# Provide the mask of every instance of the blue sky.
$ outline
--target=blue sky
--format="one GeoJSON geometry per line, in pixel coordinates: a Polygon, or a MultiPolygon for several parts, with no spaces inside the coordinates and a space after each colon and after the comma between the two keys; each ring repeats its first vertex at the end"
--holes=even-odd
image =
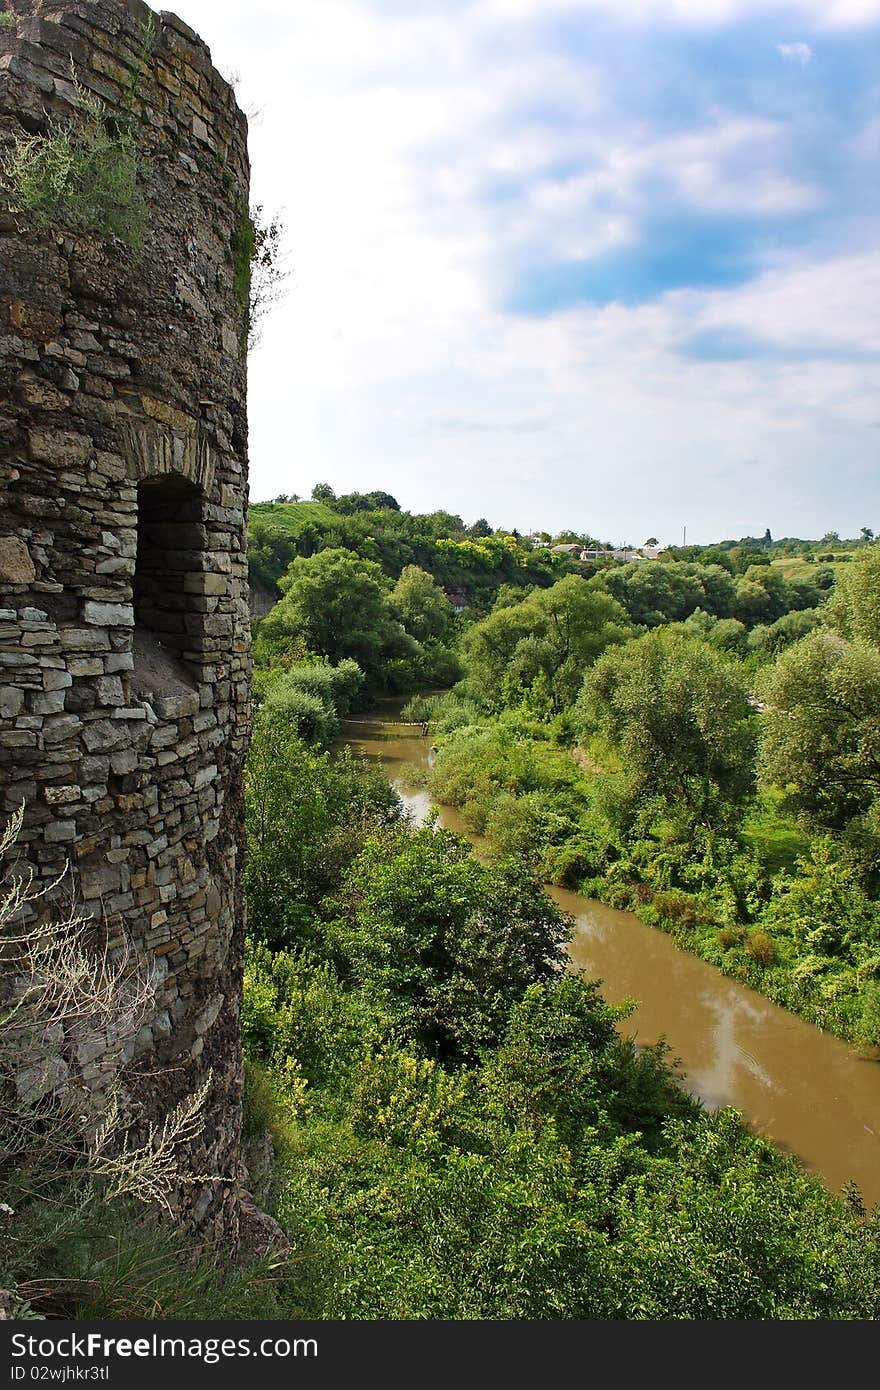
{"type": "Polygon", "coordinates": [[[255,500],[329,481],[338,490],[386,488],[412,509],[447,508],[500,525],[582,529],[617,541],[640,542],[648,535],[701,540],[759,532],[810,535],[880,526],[880,270],[877,165],[880,142],[880,0],[389,0],[178,0],[182,16],[203,34],[252,118],[254,198],[285,216],[290,280],[251,363],[251,479],[255,500]]]}

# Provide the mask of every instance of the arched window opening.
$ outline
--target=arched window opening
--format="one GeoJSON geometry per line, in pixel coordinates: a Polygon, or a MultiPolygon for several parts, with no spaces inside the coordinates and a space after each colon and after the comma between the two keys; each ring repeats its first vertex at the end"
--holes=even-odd
{"type": "Polygon", "coordinates": [[[198,487],[179,475],[169,474],[144,480],[138,487],[137,555],[133,589],[135,623],[133,684],[137,693],[144,695],[177,693],[182,689],[193,689],[200,662],[199,635],[204,618],[198,596],[188,590],[187,575],[202,572],[202,553],[204,548],[203,499],[198,487]]]}

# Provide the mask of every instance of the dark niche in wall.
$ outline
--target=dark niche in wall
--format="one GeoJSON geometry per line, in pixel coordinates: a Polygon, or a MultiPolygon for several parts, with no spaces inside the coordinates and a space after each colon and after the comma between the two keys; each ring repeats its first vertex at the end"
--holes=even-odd
{"type": "Polygon", "coordinates": [[[143,480],[138,487],[137,556],[133,587],[135,623],[133,688],[138,695],[172,695],[195,689],[200,667],[199,637],[204,621],[204,599],[188,590],[187,575],[202,573],[205,537],[204,514],[205,499],[199,488],[182,476],[171,473],[143,480]]]}

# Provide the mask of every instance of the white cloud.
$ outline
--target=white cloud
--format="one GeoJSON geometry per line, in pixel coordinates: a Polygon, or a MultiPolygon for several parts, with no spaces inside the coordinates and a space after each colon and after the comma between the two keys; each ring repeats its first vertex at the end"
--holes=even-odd
{"type": "MultiPolygon", "coordinates": [[[[546,15],[566,0],[479,0],[467,10],[383,13],[350,0],[186,0],[183,17],[206,35],[221,70],[239,69],[241,103],[264,108],[251,140],[255,199],[287,213],[291,292],[266,323],[264,345],[250,365],[253,496],[307,490],[321,477],[339,489],[387,487],[408,507],[453,509],[517,526],[577,524],[619,541],[656,533],[675,540],[685,519],[691,536],[814,529],[835,496],[826,524],[845,531],[880,515],[877,481],[859,482],[850,522],[842,486],[823,481],[833,459],[839,480],[862,459],[869,478],[868,425],[876,416],[877,365],[846,362],[845,352],[877,342],[870,306],[880,291],[880,258],[802,251],[795,266],[783,247],[752,286],[726,291],[679,290],[640,308],[578,306],[542,319],[517,318],[499,309],[494,290],[522,253],[537,248],[552,262],[637,244],[661,200],[712,215],[795,215],[829,197],[821,183],[800,174],[784,113],[708,104],[688,130],[662,128],[616,104],[619,92],[599,64],[525,45],[514,19],[546,15]],[[679,349],[688,334],[730,328],[765,339],[781,353],[758,361],[689,361],[679,349]],[[785,361],[783,352],[812,342],[838,350],[828,362],[785,361]],[[734,481],[748,459],[759,460],[747,491],[734,481]]],[[[635,0],[625,10],[660,23],[721,22],[762,7],[739,0],[635,0]]],[[[854,26],[880,17],[880,0],[802,1],[777,10],[822,25],[854,26]]],[[[620,0],[567,0],[620,14],[620,0]]]]}
{"type": "Polygon", "coordinates": [[[809,45],[804,42],[799,41],[790,43],[777,43],[777,50],[783,57],[800,63],[802,67],[806,67],[812,59],[813,52],[809,45]]]}
{"type": "MultiPolygon", "coordinates": [[[[709,28],[764,15],[768,9],[767,0],[628,0],[622,5],[619,0],[476,0],[504,19],[530,21],[547,17],[555,12],[606,12],[619,22],[633,25],[651,23],[709,28]]],[[[773,8],[781,14],[789,14],[820,29],[848,29],[864,27],[880,22],[880,0],[783,0],[773,8]]]]}

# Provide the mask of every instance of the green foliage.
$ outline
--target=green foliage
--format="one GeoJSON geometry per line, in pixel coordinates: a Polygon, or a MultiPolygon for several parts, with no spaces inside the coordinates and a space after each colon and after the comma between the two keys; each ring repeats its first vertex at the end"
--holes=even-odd
{"type": "Polygon", "coordinates": [[[360,851],[365,837],[397,823],[403,814],[399,800],[385,779],[349,755],[320,754],[306,747],[289,721],[259,711],[255,719],[251,749],[245,776],[246,818],[249,851],[245,871],[251,929],[257,937],[278,945],[311,940],[316,932],[320,900],[336,886],[345,868],[360,851]]]}
{"type": "Polygon", "coordinates": [[[478,702],[455,691],[432,696],[416,695],[405,704],[401,712],[401,718],[404,722],[428,724],[434,731],[449,732],[469,724],[478,722],[481,715],[481,708],[478,702]]]}
{"type": "Polygon", "coordinates": [[[450,635],[454,618],[454,611],[443,591],[426,571],[415,565],[409,565],[404,568],[392,592],[393,600],[406,630],[420,643],[445,641],[450,635]]]}
{"type": "Polygon", "coordinates": [[[248,561],[251,575],[271,590],[275,590],[296,555],[309,556],[319,548],[333,527],[333,513],[323,504],[316,501],[293,504],[253,504],[249,509],[248,546],[248,561]]]}
{"type": "Polygon", "coordinates": [[[575,699],[586,670],[607,647],[624,642],[632,633],[625,611],[615,599],[572,574],[545,590],[538,590],[518,604],[504,603],[466,632],[463,641],[468,687],[494,708],[525,701],[536,714],[556,713],[575,699]]]}
{"type": "Polygon", "coordinates": [[[334,709],[317,694],[283,678],[272,689],[264,706],[266,718],[281,721],[307,742],[328,745],[338,734],[339,722],[334,709]]]}
{"type": "Polygon", "coordinates": [[[844,957],[856,964],[866,963],[880,970],[880,904],[871,901],[864,890],[858,867],[838,850],[830,837],[824,836],[813,841],[810,855],[797,861],[795,876],[790,878],[778,877],[765,919],[792,937],[801,955],[816,957],[844,957]]]}
{"type": "Polygon", "coordinates": [[[75,80],[81,117],[75,126],[52,121],[46,134],[23,134],[16,137],[2,167],[2,179],[10,197],[12,209],[38,228],[51,226],[104,237],[116,237],[134,251],[141,249],[147,218],[147,205],[138,185],[139,159],[134,120],[111,117],[101,102],[75,80]]]}
{"type": "Polygon", "coordinates": [[[311,502],[284,501],[252,505],[249,556],[253,572],[265,582],[274,584],[283,576],[293,554],[308,556],[324,548],[343,548],[379,565],[386,577],[397,580],[409,565],[424,570],[441,590],[463,595],[471,607],[483,612],[501,587],[508,585],[517,589],[548,585],[572,568],[570,560],[535,550],[521,538],[500,532],[474,536],[459,517],[442,510],[425,516],[402,511],[394,498],[386,492],[353,493],[337,498],[329,484],[319,484],[313,489],[311,502]]]}
{"type": "Polygon", "coordinates": [[[654,627],[667,623],[682,621],[698,608],[716,617],[730,617],[736,586],[727,570],[723,566],[674,563],[665,560],[625,566],[603,572],[601,583],[622,605],[635,626],[654,627]]]}
{"type": "Polygon", "coordinates": [[[569,830],[571,821],[587,811],[587,799],[578,771],[569,754],[548,742],[526,737],[510,723],[467,724],[441,740],[429,783],[438,800],[462,809],[468,828],[479,834],[489,831],[496,843],[511,849],[525,849],[530,829],[534,832],[543,820],[546,832],[531,841],[535,851],[554,841],[551,826],[553,816],[563,817],[559,824],[569,830]]]}
{"type": "Polygon", "coordinates": [[[473,1059],[483,1047],[496,1042],[511,1003],[531,981],[552,978],[562,967],[570,924],[523,865],[514,860],[484,867],[472,855],[467,841],[430,825],[419,831],[402,833],[392,855],[383,841],[369,841],[345,878],[338,905],[342,912],[329,929],[334,951],[361,986],[375,995],[389,1015],[400,1020],[419,1045],[442,1059],[473,1059]]]}
{"type": "Polygon", "coordinates": [[[307,558],[297,555],[281,585],[285,595],[258,627],[254,645],[255,661],[265,665],[278,664],[300,638],[311,651],[335,665],[348,658],[356,661],[371,683],[382,685],[384,663],[394,657],[415,654],[416,646],[397,619],[389,594],[389,583],[375,563],[358,559],[351,551],[332,547],[307,558]]]}
{"type": "Polygon", "coordinates": [[[670,631],[657,631],[603,656],[587,679],[574,717],[585,735],[597,729],[620,747],[631,786],[643,797],[686,812],[686,820],[711,824],[738,818],[754,777],[754,737],[745,682],[732,661],[703,643],[670,631]]]}
{"type": "Polygon", "coordinates": [[[350,515],[358,511],[381,511],[388,510],[397,512],[401,510],[398,502],[392,495],[380,490],[364,494],[355,492],[330,499],[332,503],[334,510],[343,515],[350,515]]]}
{"type": "Polygon", "coordinates": [[[787,613],[770,625],[762,624],[757,626],[749,633],[746,645],[747,650],[765,657],[776,655],[787,647],[811,633],[820,624],[820,615],[818,609],[811,608],[787,613]]]}
{"type": "Polygon", "coordinates": [[[826,610],[827,621],[845,636],[861,639],[880,648],[880,546],[873,545],[854,556],[851,565],[842,575],[826,610]]]}
{"type": "MultiPolygon", "coordinates": [[[[605,1006],[595,986],[559,970],[566,925],[521,861],[481,865],[462,840],[429,826],[415,833],[358,807],[353,778],[342,795],[336,765],[295,742],[269,744],[266,753],[281,782],[273,815],[299,809],[282,836],[272,899],[277,921],[286,895],[297,892],[310,920],[280,953],[253,941],[246,968],[243,1026],[249,1057],[248,1133],[270,1132],[278,1170],[270,1189],[297,1253],[276,1296],[299,1316],[334,1318],[835,1318],[872,1316],[880,1288],[880,1229],[747,1129],[732,1111],[707,1116],[680,1088],[662,1048],[638,1048],[618,1031],[628,1010],[605,1006]],[[322,854],[334,837],[346,845],[335,869],[341,888],[324,890],[322,854]]],[[[633,818],[613,811],[615,774],[591,768],[597,740],[582,770],[540,721],[516,709],[491,722],[455,694],[412,703],[409,715],[469,720],[442,740],[436,763],[474,815],[480,796],[492,834],[584,857],[626,888],[628,875],[640,876],[645,907],[693,944],[705,940],[753,982],[778,983],[801,937],[792,891],[822,903],[828,921],[854,913],[858,880],[831,860],[794,866],[800,888],[779,890],[769,920],[718,931],[711,896],[723,881],[737,910],[761,911],[756,860],[704,829],[685,843],[669,835],[669,806],[654,797],[655,833],[640,841],[614,829],[633,818]]],[[[858,955],[857,933],[838,967],[871,983],[869,955],[858,955]]],[[[765,810],[765,842],[772,851],[780,822],[765,810]]],[[[872,1038],[873,1014],[867,1008],[860,1037],[872,1038]]],[[[267,919],[259,897],[251,921],[267,919]]],[[[249,818],[258,805],[249,789],[249,818]]]]}
{"type": "Polygon", "coordinates": [[[239,211],[238,217],[232,229],[230,243],[233,267],[233,287],[241,312],[246,312],[249,304],[251,285],[251,269],[256,250],[256,231],[255,224],[247,208],[243,207],[239,211]]]}
{"type": "Polygon", "coordinates": [[[307,742],[328,745],[338,734],[340,720],[346,717],[363,683],[364,675],[357,663],[346,658],[335,667],[326,662],[308,662],[256,673],[255,694],[262,699],[262,714],[264,719],[285,725],[307,742]]]}
{"type": "Polygon", "coordinates": [[[401,1036],[343,1041],[344,1064],[314,1088],[311,1111],[295,1129],[278,1213],[302,1255],[288,1274],[288,1290],[302,1316],[365,1319],[817,1318],[870,1316],[880,1285],[879,1232],[768,1144],[750,1133],[732,1111],[706,1116],[677,1086],[660,1049],[639,1050],[616,1034],[621,1011],[606,1007],[594,986],[568,975],[527,986],[514,1002],[494,1048],[454,1071],[401,1036]]]}
{"type": "Polygon", "coordinates": [[[784,788],[786,806],[811,817],[817,824],[841,829],[858,816],[867,814],[880,796],[880,651],[859,637],[849,642],[833,633],[817,632],[785,650],[765,679],[760,693],[767,704],[761,741],[761,774],[766,783],[784,788]]]}
{"type": "Polygon", "coordinates": [[[857,1040],[864,1045],[880,1048],[880,980],[871,980],[867,985],[864,996],[863,1007],[861,1015],[856,1026],[855,1035],[857,1040]]]}

